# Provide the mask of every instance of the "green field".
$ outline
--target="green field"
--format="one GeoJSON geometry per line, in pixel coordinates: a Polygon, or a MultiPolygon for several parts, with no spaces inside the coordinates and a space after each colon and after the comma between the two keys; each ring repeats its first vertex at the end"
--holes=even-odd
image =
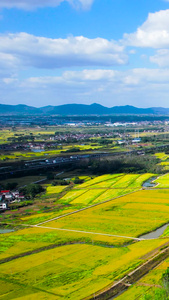
{"type": "MultiPolygon", "coordinates": [[[[155,174],[107,174],[87,181],[82,184],[68,186],[54,186],[47,184],[45,193],[35,200],[35,204],[43,207],[45,203],[53,210],[44,212],[41,210],[25,215],[21,211],[16,223],[20,224],[16,232],[0,235],[0,260],[11,259],[11,261],[0,264],[0,281],[1,285],[0,300],[16,299],[20,300],[39,299],[63,299],[80,300],[94,294],[115,282],[144,262],[151,256],[154,250],[165,246],[169,241],[169,233],[168,229],[164,232],[163,237],[152,240],[137,241],[134,238],[151,231],[169,222],[169,190],[167,186],[168,174],[158,177],[156,181],[160,183],[157,187],[150,189],[142,189],[143,182],[151,178],[155,174]],[[158,188],[161,183],[167,188],[158,188]],[[12,260],[15,255],[23,256],[12,260]],[[26,227],[30,224],[37,226],[26,227]],[[78,212],[78,208],[85,208],[78,212]]],[[[154,293],[154,288],[150,292],[147,285],[138,284],[133,286],[121,295],[118,299],[136,300],[138,296],[143,298],[146,293],[154,293]]],[[[149,279],[142,279],[141,283],[155,284],[160,278],[161,271],[149,274],[149,279]]],[[[15,216],[12,221],[16,221],[15,216]]]]}
{"type": "Polygon", "coordinates": [[[88,205],[98,203],[112,199],[135,191],[141,188],[144,181],[149,179],[155,175],[149,173],[141,175],[137,174],[121,174],[109,175],[111,174],[99,176],[84,183],[79,185],[76,185],[73,190],[72,190],[62,197],[59,201],[61,203],[70,203],[73,205],[81,204],[79,205],[88,205]]]}
{"type": "Polygon", "coordinates": [[[157,184],[156,187],[161,188],[169,188],[169,173],[165,174],[159,177],[155,180],[153,182],[157,184]]]}
{"type": "MultiPolygon", "coordinates": [[[[76,243],[72,245],[61,246],[54,249],[43,251],[8,262],[1,264],[0,268],[1,278],[1,299],[5,300],[10,299],[38,299],[82,299],[94,293],[124,276],[129,271],[133,269],[143,261],[141,257],[145,255],[149,251],[164,244],[164,240],[155,240],[153,241],[145,241],[121,248],[112,248],[99,246],[95,245],[81,244],[76,243]]],[[[46,240],[50,238],[46,234],[46,240]]],[[[19,233],[24,235],[24,232],[19,233]]]]}

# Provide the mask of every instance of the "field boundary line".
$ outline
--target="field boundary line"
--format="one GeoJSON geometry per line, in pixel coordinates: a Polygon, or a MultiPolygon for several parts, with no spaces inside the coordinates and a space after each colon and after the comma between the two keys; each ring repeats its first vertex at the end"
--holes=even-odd
{"type": "Polygon", "coordinates": [[[70,215],[75,214],[88,209],[92,208],[97,206],[111,201],[116,199],[121,198],[128,195],[135,193],[139,191],[142,191],[142,187],[141,189],[136,190],[126,194],[118,196],[119,197],[115,197],[108,200],[102,201],[104,202],[97,203],[81,209],[77,210],[74,211],[63,215],[61,215],[57,217],[47,220],[43,222],[41,222],[35,225],[38,226],[52,221],[57,220],[61,218],[63,218],[70,215]]]}
{"type": "Polygon", "coordinates": [[[30,225],[22,224],[25,226],[29,226],[38,228],[49,229],[54,230],[65,231],[72,232],[81,233],[88,234],[99,235],[106,236],[115,237],[128,239],[132,239],[138,241],[142,241],[146,240],[144,238],[124,236],[116,235],[109,234],[105,233],[91,232],[79,230],[71,229],[59,228],[51,227],[36,225],[30,225]]]}

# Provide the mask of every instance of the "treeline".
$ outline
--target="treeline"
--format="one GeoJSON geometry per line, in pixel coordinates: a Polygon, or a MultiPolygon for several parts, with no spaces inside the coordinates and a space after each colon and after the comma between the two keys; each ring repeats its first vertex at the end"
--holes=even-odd
{"type": "Polygon", "coordinates": [[[159,173],[163,173],[162,166],[158,165],[159,160],[155,157],[149,155],[139,156],[133,156],[129,156],[118,158],[120,157],[106,159],[88,160],[90,161],[81,164],[81,169],[90,169],[91,173],[98,175],[110,173],[159,173]]]}

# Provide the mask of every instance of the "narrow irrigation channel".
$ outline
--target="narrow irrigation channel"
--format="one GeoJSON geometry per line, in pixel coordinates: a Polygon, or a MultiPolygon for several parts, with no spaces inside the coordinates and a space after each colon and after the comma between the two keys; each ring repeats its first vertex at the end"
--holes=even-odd
{"type": "Polygon", "coordinates": [[[151,239],[155,239],[161,236],[165,230],[169,225],[169,223],[166,224],[160,227],[155,230],[143,235],[139,236],[140,239],[150,240],[151,239]]]}
{"type": "Polygon", "coordinates": [[[89,297],[82,299],[85,300],[94,300],[92,299],[99,300],[112,300],[116,298],[122,293],[126,291],[131,285],[135,283],[148,273],[151,270],[157,266],[164,260],[169,256],[169,246],[165,246],[167,247],[165,249],[161,249],[157,254],[147,261],[133,271],[128,274],[123,278],[117,282],[110,286],[94,294],[89,297]]]}

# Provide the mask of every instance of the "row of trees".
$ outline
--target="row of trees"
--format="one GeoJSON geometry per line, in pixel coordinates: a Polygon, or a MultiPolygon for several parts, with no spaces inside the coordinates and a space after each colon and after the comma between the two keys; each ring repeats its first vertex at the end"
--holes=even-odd
{"type": "Polygon", "coordinates": [[[85,162],[81,162],[80,166],[81,170],[86,170],[90,169],[91,173],[98,175],[109,173],[147,173],[145,172],[152,173],[163,173],[162,168],[162,166],[158,165],[159,160],[155,157],[150,155],[139,156],[129,155],[130,156],[112,158],[104,159],[100,159],[90,160],[85,162]]]}

